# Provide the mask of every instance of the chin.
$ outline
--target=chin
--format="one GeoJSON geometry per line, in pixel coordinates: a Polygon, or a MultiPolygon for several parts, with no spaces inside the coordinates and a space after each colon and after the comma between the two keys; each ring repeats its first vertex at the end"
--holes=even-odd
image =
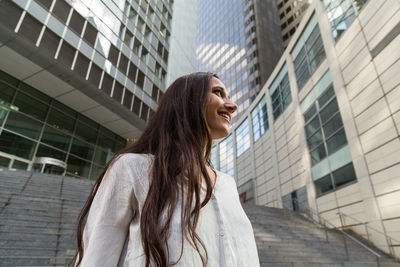
{"type": "Polygon", "coordinates": [[[215,139],[219,139],[227,137],[230,133],[229,130],[224,130],[226,131],[221,131],[217,133],[212,133],[211,135],[213,140],[215,139]]]}

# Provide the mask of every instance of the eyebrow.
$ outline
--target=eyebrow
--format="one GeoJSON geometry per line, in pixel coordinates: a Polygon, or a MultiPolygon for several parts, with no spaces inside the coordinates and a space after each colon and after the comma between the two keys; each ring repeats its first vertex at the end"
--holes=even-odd
{"type": "Polygon", "coordinates": [[[215,86],[211,88],[213,89],[211,90],[217,89],[221,89],[224,93],[227,98],[230,99],[230,97],[226,89],[220,86],[215,86]]]}

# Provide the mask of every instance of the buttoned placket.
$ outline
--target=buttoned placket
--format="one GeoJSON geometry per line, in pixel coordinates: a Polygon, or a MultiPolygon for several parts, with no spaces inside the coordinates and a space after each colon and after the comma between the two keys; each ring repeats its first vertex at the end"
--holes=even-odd
{"type": "Polygon", "coordinates": [[[224,255],[226,266],[234,266],[233,264],[232,257],[229,252],[230,244],[229,245],[229,240],[227,235],[225,226],[223,218],[221,211],[219,207],[218,199],[213,192],[211,198],[215,212],[216,212],[217,222],[218,227],[219,227],[218,231],[218,235],[220,242],[223,246],[223,250],[222,250],[224,255]]]}

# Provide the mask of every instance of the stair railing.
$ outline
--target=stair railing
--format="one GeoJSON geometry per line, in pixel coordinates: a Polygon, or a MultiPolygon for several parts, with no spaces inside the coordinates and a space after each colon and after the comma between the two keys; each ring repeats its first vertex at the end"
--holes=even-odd
{"type": "Polygon", "coordinates": [[[328,229],[334,229],[338,230],[341,234],[343,238],[343,242],[346,254],[346,260],[348,261],[350,260],[348,246],[347,247],[346,237],[356,243],[370,253],[375,256],[377,262],[379,267],[379,261],[381,257],[380,253],[377,252],[364,244],[332,223],[321,216],[318,212],[307,206],[302,205],[302,206],[298,205],[301,204],[295,199],[291,199],[295,202],[297,202],[299,209],[299,214],[311,220],[315,223],[323,227],[325,231],[326,239],[328,242],[328,232],[327,234],[328,229]]]}
{"type": "Polygon", "coordinates": [[[400,255],[396,255],[396,250],[393,248],[396,246],[400,246],[400,241],[393,238],[389,236],[383,232],[376,229],[368,225],[368,222],[363,222],[349,215],[342,212],[338,212],[337,214],[339,215],[341,224],[341,229],[350,228],[350,226],[357,225],[363,225],[365,229],[366,237],[366,238],[369,242],[373,243],[373,242],[370,237],[372,235],[369,233],[373,232],[377,233],[380,236],[384,237],[387,243],[389,251],[389,254],[393,256],[396,259],[400,259],[400,255]],[[346,223],[346,218],[351,219],[350,224],[348,220],[346,223]]]}

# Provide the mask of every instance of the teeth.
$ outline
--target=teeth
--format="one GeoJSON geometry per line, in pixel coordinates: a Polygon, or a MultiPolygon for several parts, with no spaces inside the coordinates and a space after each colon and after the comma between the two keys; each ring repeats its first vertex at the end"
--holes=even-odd
{"type": "Polygon", "coordinates": [[[229,116],[228,115],[223,113],[224,114],[219,114],[222,116],[228,119],[229,119],[229,116]]]}

